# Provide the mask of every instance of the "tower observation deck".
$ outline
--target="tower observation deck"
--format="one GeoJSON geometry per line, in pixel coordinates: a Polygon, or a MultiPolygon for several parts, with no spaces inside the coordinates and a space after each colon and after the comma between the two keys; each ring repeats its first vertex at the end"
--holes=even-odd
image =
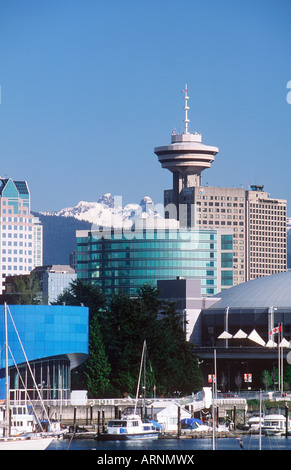
{"type": "Polygon", "coordinates": [[[183,91],[185,102],[184,111],[185,109],[185,116],[184,120],[185,126],[184,132],[180,134],[172,133],[170,145],[155,147],[154,152],[157,156],[163,168],[170,170],[173,174],[173,202],[178,207],[181,191],[186,188],[198,186],[201,186],[201,172],[206,169],[211,167],[212,162],[214,161],[215,157],[219,150],[217,147],[209,146],[202,144],[202,136],[198,132],[190,133],[188,129],[189,120],[188,113],[189,108],[188,103],[189,97],[187,93],[187,85],[183,91]]]}

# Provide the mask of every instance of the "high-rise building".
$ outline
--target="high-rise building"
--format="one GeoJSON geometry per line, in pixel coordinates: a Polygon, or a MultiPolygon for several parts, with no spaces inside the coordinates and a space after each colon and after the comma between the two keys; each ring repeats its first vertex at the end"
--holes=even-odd
{"type": "Polygon", "coordinates": [[[232,254],[233,248],[233,238],[231,233],[226,229],[201,230],[197,229],[183,229],[163,224],[164,228],[160,227],[139,228],[118,230],[114,229],[101,232],[84,230],[77,232],[77,270],[78,278],[99,286],[107,295],[122,290],[133,296],[143,284],[156,285],[158,280],[167,280],[179,278],[195,279],[200,280],[201,290],[200,295],[205,296],[212,295],[233,284],[232,254]]]}
{"type": "Polygon", "coordinates": [[[163,167],[173,172],[173,188],[164,192],[165,217],[178,219],[182,227],[205,229],[227,228],[232,230],[233,236],[233,285],[238,284],[254,278],[287,270],[286,200],[271,198],[268,193],[264,191],[264,186],[254,185],[249,189],[231,187],[227,188],[202,186],[201,171],[211,167],[219,148],[202,144],[201,134],[189,132],[188,105],[187,85],[185,91],[185,128],[183,133],[179,134],[173,133],[170,145],[156,147],[154,151],[163,167]]]}
{"type": "Polygon", "coordinates": [[[252,186],[250,191],[246,191],[246,214],[247,226],[246,233],[248,234],[247,245],[248,254],[247,259],[248,264],[247,267],[248,279],[253,279],[264,275],[277,273],[287,270],[287,251],[286,200],[275,199],[269,197],[268,193],[264,192],[264,186],[252,186]]]}
{"type": "Polygon", "coordinates": [[[8,177],[8,179],[0,178],[0,247],[1,251],[0,258],[0,274],[1,278],[0,289],[0,293],[2,293],[6,276],[15,275],[29,274],[35,265],[34,255],[35,247],[35,237],[34,232],[35,228],[34,217],[30,211],[30,195],[27,183],[24,181],[14,181],[8,177]]]}

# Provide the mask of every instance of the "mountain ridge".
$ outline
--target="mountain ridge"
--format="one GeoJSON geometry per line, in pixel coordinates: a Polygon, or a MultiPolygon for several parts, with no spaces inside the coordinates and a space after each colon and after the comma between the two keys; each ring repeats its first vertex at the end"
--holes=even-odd
{"type": "Polygon", "coordinates": [[[130,203],[122,206],[121,198],[112,196],[111,193],[107,193],[99,198],[98,202],[79,201],[77,205],[73,207],[67,207],[58,211],[46,212],[38,212],[43,216],[73,217],[79,220],[84,220],[98,226],[119,228],[121,227],[130,228],[134,220],[146,214],[149,217],[160,217],[159,213],[155,207],[154,203],[149,196],[144,196],[140,202],[140,204],[130,203]]]}
{"type": "Polygon", "coordinates": [[[58,211],[44,212],[33,212],[34,215],[39,218],[43,226],[43,265],[60,264],[70,264],[70,254],[77,248],[76,237],[76,230],[89,230],[93,227],[101,226],[111,228],[130,228],[135,221],[141,218],[147,217],[152,218],[162,218],[152,200],[149,196],[144,196],[139,204],[133,203],[127,204],[123,207],[121,203],[121,198],[112,196],[111,193],[106,193],[96,202],[81,201],[75,206],[62,209],[58,211]]]}

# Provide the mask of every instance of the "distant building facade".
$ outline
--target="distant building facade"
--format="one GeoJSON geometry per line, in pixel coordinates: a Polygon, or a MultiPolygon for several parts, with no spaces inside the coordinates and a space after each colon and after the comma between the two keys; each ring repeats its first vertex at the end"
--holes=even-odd
{"type": "MultiPolygon", "coordinates": [[[[229,228],[233,234],[233,286],[248,280],[287,270],[287,255],[286,200],[271,198],[262,186],[253,185],[249,191],[242,188],[202,187],[185,188],[181,191],[180,198],[188,208],[187,212],[190,216],[191,226],[201,229],[229,228]]],[[[171,204],[172,191],[168,189],[165,193],[165,209],[171,204]]]]}
{"type": "Polygon", "coordinates": [[[191,230],[176,228],[163,229],[159,228],[140,228],[133,231],[129,230],[108,230],[102,234],[96,231],[77,231],[77,270],[78,278],[91,282],[99,286],[107,293],[114,293],[121,289],[131,295],[135,295],[139,287],[147,283],[156,286],[158,280],[180,277],[191,279],[199,279],[201,283],[201,295],[205,296],[214,294],[227,286],[232,285],[232,235],[226,230],[191,230]]]}
{"type": "Polygon", "coordinates": [[[42,303],[50,305],[52,303],[56,301],[59,295],[63,294],[65,290],[70,286],[71,282],[77,279],[77,275],[74,270],[74,269],[67,265],[50,265],[46,266],[40,266],[35,268],[33,272],[39,280],[42,292],[42,303]]]}
{"type": "Polygon", "coordinates": [[[185,332],[186,340],[200,346],[202,342],[202,334],[201,311],[213,305],[217,300],[214,296],[204,297],[201,296],[201,281],[199,280],[178,278],[177,279],[167,280],[159,280],[157,283],[157,287],[160,299],[170,301],[175,303],[177,312],[180,313],[184,332],[185,332]]]}
{"type": "Polygon", "coordinates": [[[43,264],[43,227],[39,219],[40,218],[34,217],[34,266],[42,266],[43,264]]]}
{"type": "Polygon", "coordinates": [[[29,274],[35,266],[41,259],[42,255],[39,251],[42,251],[42,231],[40,222],[34,220],[34,216],[30,213],[30,195],[28,186],[26,181],[14,181],[8,177],[8,179],[0,178],[0,245],[1,249],[0,268],[0,293],[2,293],[6,276],[29,274]],[[36,238],[35,232],[39,233],[36,238]]]}

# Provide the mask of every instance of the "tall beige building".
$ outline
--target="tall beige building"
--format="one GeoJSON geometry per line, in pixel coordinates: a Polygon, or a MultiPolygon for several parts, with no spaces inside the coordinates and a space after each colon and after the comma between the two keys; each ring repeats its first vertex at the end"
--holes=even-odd
{"type": "Polygon", "coordinates": [[[210,168],[219,148],[202,144],[202,136],[196,133],[191,134],[188,129],[188,98],[186,86],[185,95],[185,131],[181,134],[172,133],[171,144],[155,148],[154,151],[163,167],[173,172],[173,188],[164,192],[165,217],[178,219],[182,227],[211,228],[224,228],[231,229],[233,234],[233,256],[232,260],[233,276],[233,285],[255,278],[287,270],[286,200],[273,198],[265,191],[263,186],[253,185],[250,189],[213,187],[203,186],[201,180],[201,174],[204,169],[210,168]]]}
{"type": "Polygon", "coordinates": [[[272,198],[264,191],[262,187],[253,187],[253,191],[246,191],[246,215],[247,251],[248,255],[247,258],[248,266],[247,264],[248,279],[254,279],[254,278],[287,270],[287,215],[286,200],[272,198]]]}

